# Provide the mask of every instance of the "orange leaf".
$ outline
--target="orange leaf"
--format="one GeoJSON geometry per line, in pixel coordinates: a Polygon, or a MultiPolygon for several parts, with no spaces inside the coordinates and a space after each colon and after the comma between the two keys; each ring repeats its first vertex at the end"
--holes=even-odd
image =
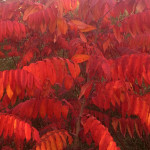
{"type": "Polygon", "coordinates": [[[107,150],[110,150],[115,149],[116,145],[116,143],[112,141],[111,141],[108,147],[107,146],[107,150]]]}
{"type": "Polygon", "coordinates": [[[63,150],[63,142],[62,142],[61,138],[58,133],[55,133],[56,145],[58,150],[63,150]]]}
{"type": "Polygon", "coordinates": [[[74,62],[77,63],[81,63],[88,60],[90,57],[89,55],[81,54],[77,54],[75,55],[70,59],[74,62]]]}
{"type": "Polygon", "coordinates": [[[36,148],[36,150],[41,150],[39,145],[37,145],[36,148]]]}
{"type": "Polygon", "coordinates": [[[46,147],[47,149],[50,150],[51,150],[51,146],[49,141],[47,140],[45,141],[46,147]]]}
{"type": "Polygon", "coordinates": [[[67,34],[66,33],[68,29],[68,27],[65,19],[63,18],[58,18],[57,21],[57,27],[59,31],[63,34],[67,34]]]}
{"type": "Polygon", "coordinates": [[[59,132],[59,136],[60,136],[63,142],[63,143],[65,149],[67,145],[66,140],[63,134],[61,133],[63,132],[59,132]]]}
{"type": "Polygon", "coordinates": [[[110,40],[109,38],[108,40],[107,40],[103,43],[103,47],[104,51],[105,52],[107,48],[108,48],[111,41],[110,40]]]}
{"type": "Polygon", "coordinates": [[[41,143],[41,150],[46,150],[47,149],[44,141],[41,143]]]}
{"type": "Polygon", "coordinates": [[[49,139],[51,143],[51,149],[53,150],[57,150],[56,144],[53,136],[51,136],[53,135],[49,136],[49,139]]]}
{"type": "Polygon", "coordinates": [[[79,34],[82,41],[86,43],[87,43],[87,40],[85,35],[81,32],[79,34]]]}
{"type": "Polygon", "coordinates": [[[126,123],[127,125],[125,118],[122,118],[119,122],[120,130],[124,137],[125,137],[126,131],[126,123]]]}
{"type": "Polygon", "coordinates": [[[78,5],[78,0],[60,0],[63,2],[63,6],[66,11],[68,11],[76,9],[78,5]]]}
{"type": "Polygon", "coordinates": [[[68,23],[71,25],[73,24],[77,26],[78,29],[82,32],[87,32],[97,29],[95,27],[90,25],[86,24],[85,23],[78,20],[72,20],[68,23]]]}
{"type": "Polygon", "coordinates": [[[54,32],[56,28],[57,23],[55,19],[53,22],[50,22],[48,27],[50,32],[50,33],[54,33],[54,32]]]}
{"type": "Polygon", "coordinates": [[[113,127],[115,131],[117,131],[118,123],[119,123],[117,119],[113,119],[112,124],[113,127]]]}
{"type": "MultiPolygon", "coordinates": [[[[99,149],[107,149],[107,147],[108,147],[110,143],[113,139],[110,135],[109,132],[106,131],[106,135],[105,132],[101,139],[99,143],[99,149]]],[[[114,148],[115,150],[115,147],[114,148]]]]}
{"type": "Polygon", "coordinates": [[[42,33],[44,33],[46,31],[47,27],[46,23],[44,21],[42,24],[41,22],[40,28],[42,33]]]}
{"type": "Polygon", "coordinates": [[[12,98],[13,94],[13,92],[11,88],[10,89],[10,85],[9,83],[6,89],[7,94],[10,99],[12,98]]]}
{"type": "Polygon", "coordinates": [[[131,138],[133,138],[134,130],[134,122],[130,117],[127,121],[127,126],[128,132],[131,138]]]}
{"type": "Polygon", "coordinates": [[[42,9],[42,5],[36,6],[32,6],[32,5],[26,9],[24,13],[23,20],[26,21],[30,15],[36,12],[37,12],[42,9]]]}
{"type": "Polygon", "coordinates": [[[72,144],[73,140],[73,138],[69,135],[67,131],[64,131],[67,136],[68,136],[68,140],[69,144],[72,144]]]}

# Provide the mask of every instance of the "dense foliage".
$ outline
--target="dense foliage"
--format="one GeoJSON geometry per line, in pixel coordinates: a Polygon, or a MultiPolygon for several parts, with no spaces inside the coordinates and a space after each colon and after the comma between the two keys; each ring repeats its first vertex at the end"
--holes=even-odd
{"type": "Polygon", "coordinates": [[[0,2],[0,89],[0,149],[5,150],[13,150],[11,149],[24,150],[32,149],[41,150],[61,150],[65,149],[74,150],[87,149],[92,150],[96,149],[103,150],[132,149],[150,149],[149,137],[150,127],[150,54],[150,19],[150,0],[42,0],[6,0],[0,2]],[[133,147],[129,146],[135,142],[133,147]]]}

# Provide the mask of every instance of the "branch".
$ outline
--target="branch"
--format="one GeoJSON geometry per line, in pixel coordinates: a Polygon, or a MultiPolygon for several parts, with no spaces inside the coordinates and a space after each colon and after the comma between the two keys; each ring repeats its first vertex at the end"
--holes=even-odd
{"type": "Polygon", "coordinates": [[[81,119],[85,105],[86,99],[84,98],[82,102],[82,103],[79,115],[76,125],[76,131],[74,143],[74,148],[72,149],[77,150],[78,150],[79,144],[79,137],[80,127],[81,119]]]}

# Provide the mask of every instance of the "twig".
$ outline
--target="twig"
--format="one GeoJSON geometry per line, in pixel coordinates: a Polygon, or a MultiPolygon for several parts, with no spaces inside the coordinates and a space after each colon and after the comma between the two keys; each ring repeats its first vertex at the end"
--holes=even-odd
{"type": "Polygon", "coordinates": [[[100,24],[106,15],[120,3],[117,3],[117,4],[109,9],[98,21],[97,26],[97,30],[95,38],[95,44],[97,41],[99,30],[99,28],[100,24]]]}
{"type": "Polygon", "coordinates": [[[79,137],[80,127],[81,119],[83,112],[86,100],[85,97],[82,102],[82,103],[79,115],[76,125],[76,131],[74,143],[74,148],[72,149],[77,150],[79,146],[79,137]]]}

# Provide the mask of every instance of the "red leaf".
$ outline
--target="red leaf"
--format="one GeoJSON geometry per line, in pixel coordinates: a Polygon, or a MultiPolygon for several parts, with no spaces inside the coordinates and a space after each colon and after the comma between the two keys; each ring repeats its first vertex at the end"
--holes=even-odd
{"type": "Polygon", "coordinates": [[[121,132],[125,138],[126,130],[126,122],[125,118],[122,118],[119,122],[121,132]]]}
{"type": "MultiPolygon", "coordinates": [[[[0,100],[2,98],[4,90],[3,84],[3,80],[1,76],[0,78],[0,86],[1,84],[0,89],[0,100]]],[[[1,73],[0,72],[0,74],[1,74],[1,73]]]]}
{"type": "Polygon", "coordinates": [[[19,139],[24,140],[25,139],[25,135],[24,122],[22,120],[19,124],[18,128],[19,132],[18,130],[19,134],[19,139]]]}
{"type": "Polygon", "coordinates": [[[48,104],[48,100],[46,99],[42,99],[41,102],[40,107],[40,111],[39,112],[41,117],[44,118],[46,116],[48,107],[47,108],[48,104]]]}
{"type": "Polygon", "coordinates": [[[109,132],[105,132],[102,137],[99,144],[99,149],[107,149],[107,148],[109,145],[112,140],[113,142],[113,138],[110,136],[109,132]]]}
{"type": "Polygon", "coordinates": [[[24,70],[22,70],[21,73],[21,77],[20,78],[21,82],[21,86],[24,90],[25,89],[27,85],[27,80],[28,82],[27,77],[28,76],[26,71],[24,70]]]}
{"type": "Polygon", "coordinates": [[[27,123],[24,124],[25,128],[25,135],[27,142],[31,139],[31,128],[29,124],[27,123]]]}
{"type": "Polygon", "coordinates": [[[48,102],[48,117],[49,119],[52,118],[54,113],[53,114],[54,110],[54,100],[52,99],[51,98],[48,102]]]}
{"type": "Polygon", "coordinates": [[[54,109],[54,114],[58,120],[61,118],[62,106],[62,105],[61,101],[57,101],[57,103],[56,101],[53,107],[54,107],[53,111],[54,109]]]}
{"type": "Polygon", "coordinates": [[[73,85],[73,78],[69,75],[67,75],[64,80],[64,85],[67,90],[69,90],[73,85]]]}
{"type": "Polygon", "coordinates": [[[89,82],[85,84],[81,87],[81,91],[78,99],[82,99],[81,98],[84,94],[85,98],[88,98],[92,88],[93,84],[92,82],[89,82]]]}
{"type": "Polygon", "coordinates": [[[39,142],[40,141],[39,132],[35,129],[33,127],[33,136],[32,134],[33,138],[34,140],[35,138],[35,141],[39,142]]]}
{"type": "Polygon", "coordinates": [[[2,149],[3,150],[13,150],[11,147],[7,146],[3,146],[2,149]]]}
{"type": "Polygon", "coordinates": [[[46,65],[47,70],[46,68],[47,71],[47,74],[50,81],[52,85],[54,85],[56,81],[56,72],[54,66],[51,61],[47,59],[46,62],[47,62],[46,65]]]}
{"type": "Polygon", "coordinates": [[[134,120],[133,120],[129,118],[127,121],[127,127],[130,137],[133,138],[134,130],[134,120]]]}
{"type": "Polygon", "coordinates": [[[10,99],[6,93],[3,98],[2,104],[6,107],[8,107],[8,106],[10,103],[10,99]]]}
{"type": "Polygon", "coordinates": [[[71,74],[74,79],[80,74],[80,69],[78,65],[79,64],[73,63],[71,63],[68,59],[66,60],[71,74]]]}
{"type": "Polygon", "coordinates": [[[0,58],[5,58],[5,54],[4,53],[0,51],[0,58]]]}
{"type": "Polygon", "coordinates": [[[63,105],[62,108],[62,115],[66,120],[68,115],[69,110],[69,106],[63,105]]]}
{"type": "Polygon", "coordinates": [[[35,100],[37,99],[33,100],[32,100],[34,104],[35,102],[34,108],[33,106],[33,110],[32,117],[35,119],[37,117],[40,107],[40,100],[35,100]]]}

